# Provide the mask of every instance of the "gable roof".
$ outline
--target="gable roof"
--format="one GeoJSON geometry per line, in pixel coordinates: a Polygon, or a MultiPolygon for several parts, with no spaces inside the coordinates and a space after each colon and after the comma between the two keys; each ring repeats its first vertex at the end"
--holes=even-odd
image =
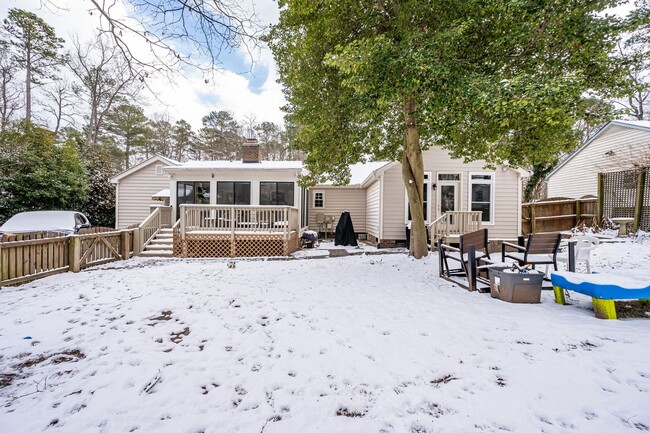
{"type": "Polygon", "coordinates": [[[650,132],[650,121],[642,120],[613,120],[606,124],[573,153],[554,168],[554,170],[545,177],[548,179],[552,176],[561,168],[578,154],[591,143],[599,137],[612,126],[618,126],[650,132]]]}
{"type": "Polygon", "coordinates": [[[161,162],[165,165],[176,165],[180,164],[179,162],[160,155],[155,155],[150,158],[110,178],[110,183],[116,183],[120,180],[139,170],[144,167],[157,160],[161,162]]]}

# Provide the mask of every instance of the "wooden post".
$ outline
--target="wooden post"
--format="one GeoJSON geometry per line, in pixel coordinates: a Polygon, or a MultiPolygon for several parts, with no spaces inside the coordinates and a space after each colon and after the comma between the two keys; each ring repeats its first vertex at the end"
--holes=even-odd
{"type": "Polygon", "coordinates": [[[128,230],[123,230],[121,231],[120,240],[120,246],[121,246],[120,250],[121,258],[122,260],[126,260],[130,258],[129,238],[130,234],[128,230]]]}
{"type": "Polygon", "coordinates": [[[69,260],[69,270],[72,272],[80,272],[81,248],[81,238],[77,235],[70,235],[69,260]]]}
{"type": "MultiPolygon", "coordinates": [[[[472,291],[476,290],[476,271],[477,273],[476,264],[476,249],[475,245],[471,244],[468,247],[467,277],[468,281],[468,291],[472,292],[472,291]]],[[[462,259],[462,251],[461,253],[461,261],[462,259]]]]}
{"type": "Polygon", "coordinates": [[[577,199],[575,203],[575,226],[577,226],[580,224],[581,218],[581,203],[579,199],[577,199]]]}
{"type": "Polygon", "coordinates": [[[137,227],[133,229],[133,256],[138,256],[141,252],[141,232],[139,227],[137,227]]]}
{"type": "Polygon", "coordinates": [[[643,208],[644,197],[645,193],[645,186],[647,171],[645,170],[641,170],[638,176],[637,182],[636,201],[635,206],[634,221],[633,225],[634,227],[634,231],[638,231],[640,225],[643,208]]]}
{"type": "Polygon", "coordinates": [[[568,271],[571,272],[576,272],[576,266],[575,259],[576,261],[575,252],[575,242],[569,242],[568,245],[568,259],[567,263],[568,271]]]}
{"type": "Polygon", "coordinates": [[[530,203],[530,217],[531,229],[531,233],[536,233],[536,220],[535,203],[530,203]]]}
{"type": "Polygon", "coordinates": [[[597,182],[598,197],[597,206],[597,224],[600,226],[602,223],[603,218],[604,196],[604,190],[603,173],[598,173],[597,182]]]}

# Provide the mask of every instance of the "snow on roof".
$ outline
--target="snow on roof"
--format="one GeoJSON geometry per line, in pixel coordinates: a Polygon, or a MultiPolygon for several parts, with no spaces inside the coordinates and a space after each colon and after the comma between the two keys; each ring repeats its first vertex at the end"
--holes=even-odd
{"type": "MultiPolygon", "coordinates": [[[[370,162],[360,163],[354,164],[350,166],[350,172],[351,176],[348,185],[359,185],[363,184],[366,179],[375,171],[391,163],[383,160],[378,162],[370,162]]],[[[328,181],[320,185],[333,185],[333,182],[328,180],[328,181]]]]}
{"type": "Polygon", "coordinates": [[[628,126],[635,127],[646,128],[650,131],[650,121],[648,120],[617,120],[610,122],[613,124],[618,124],[622,126],[628,126]]]}
{"type": "Polygon", "coordinates": [[[170,190],[168,189],[164,189],[152,195],[152,198],[165,198],[170,197],[170,190]]]}
{"type": "Polygon", "coordinates": [[[164,171],[196,170],[207,169],[246,170],[254,169],[255,170],[263,169],[272,170],[288,170],[292,169],[296,170],[300,170],[304,167],[302,161],[262,161],[255,163],[245,163],[241,161],[222,161],[189,161],[170,167],[165,167],[164,171]]]}

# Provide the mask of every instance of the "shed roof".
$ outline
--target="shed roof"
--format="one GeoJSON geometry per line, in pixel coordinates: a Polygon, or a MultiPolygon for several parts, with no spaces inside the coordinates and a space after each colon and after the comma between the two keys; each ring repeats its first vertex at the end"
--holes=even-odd
{"type": "Polygon", "coordinates": [[[216,169],[223,170],[302,170],[303,166],[302,161],[271,161],[249,162],[220,160],[218,161],[190,161],[182,163],[177,163],[170,167],[165,167],[164,171],[168,172],[175,171],[204,170],[216,169]]]}

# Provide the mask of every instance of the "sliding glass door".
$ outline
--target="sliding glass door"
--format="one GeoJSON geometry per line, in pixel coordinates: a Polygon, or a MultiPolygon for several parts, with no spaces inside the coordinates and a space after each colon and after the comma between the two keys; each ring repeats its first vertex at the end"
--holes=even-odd
{"type": "Polygon", "coordinates": [[[210,204],[210,182],[197,182],[179,181],[177,184],[177,219],[180,218],[180,205],[185,204],[210,204]]]}

